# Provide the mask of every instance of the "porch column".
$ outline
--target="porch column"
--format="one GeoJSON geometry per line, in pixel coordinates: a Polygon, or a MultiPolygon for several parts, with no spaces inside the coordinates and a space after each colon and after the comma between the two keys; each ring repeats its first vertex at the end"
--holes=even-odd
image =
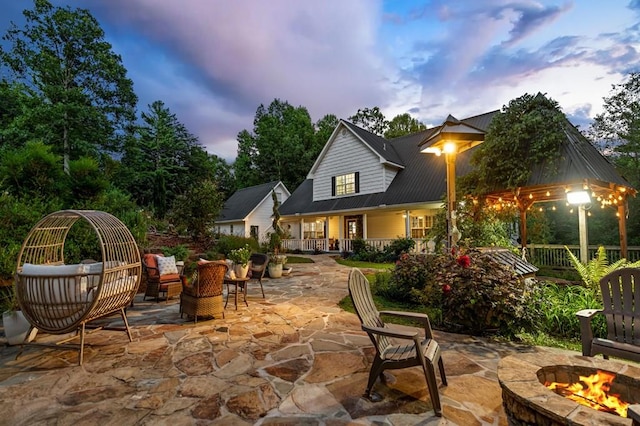
{"type": "Polygon", "coordinates": [[[325,224],[324,228],[325,232],[325,250],[328,251],[330,247],[329,240],[329,234],[330,236],[329,229],[329,216],[325,216],[325,224]]]}
{"type": "Polygon", "coordinates": [[[409,210],[405,210],[405,236],[406,238],[410,238],[411,237],[410,224],[410,212],[409,210]]]}
{"type": "Polygon", "coordinates": [[[367,238],[367,214],[363,214],[363,239],[366,240],[367,238]]]}

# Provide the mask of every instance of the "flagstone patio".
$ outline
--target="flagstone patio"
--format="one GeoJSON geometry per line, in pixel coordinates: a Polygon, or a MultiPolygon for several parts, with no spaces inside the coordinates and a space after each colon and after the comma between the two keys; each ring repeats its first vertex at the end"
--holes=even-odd
{"type": "MultiPolygon", "coordinates": [[[[337,264],[328,255],[311,256],[316,263],[294,265],[294,272],[288,277],[263,280],[266,299],[262,299],[258,284],[249,284],[248,307],[240,303],[236,312],[231,301],[224,318],[195,322],[180,318],[178,301],[163,302],[145,301],[138,295],[134,306],[127,310],[133,335],[131,343],[124,332],[100,330],[87,336],[83,366],[77,366],[77,351],[28,346],[16,360],[20,347],[6,346],[0,336],[0,424],[23,425],[216,425],[350,425],[506,425],[496,370],[500,359],[516,352],[545,352],[553,349],[491,343],[484,339],[435,331],[442,350],[449,385],[441,388],[443,418],[434,416],[422,371],[419,367],[386,372],[387,385],[377,383],[374,389],[386,397],[382,402],[372,403],[362,398],[374,350],[357,317],[340,309],[336,303],[347,295],[348,268],[337,264]]],[[[55,339],[59,336],[39,336],[38,341],[55,339]]]]}

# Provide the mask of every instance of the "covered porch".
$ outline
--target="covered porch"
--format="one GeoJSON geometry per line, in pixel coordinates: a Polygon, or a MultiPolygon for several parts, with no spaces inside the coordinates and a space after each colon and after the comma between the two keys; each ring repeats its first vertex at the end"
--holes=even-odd
{"type": "Polygon", "coordinates": [[[437,212],[441,206],[435,203],[431,203],[403,208],[387,208],[383,206],[374,209],[344,212],[331,212],[323,214],[298,215],[294,217],[283,218],[282,225],[289,237],[283,240],[283,248],[289,251],[316,252],[335,252],[352,251],[352,242],[356,239],[364,239],[370,245],[378,250],[382,250],[394,240],[401,238],[412,238],[416,243],[416,252],[426,251],[426,236],[434,225],[437,212]]]}

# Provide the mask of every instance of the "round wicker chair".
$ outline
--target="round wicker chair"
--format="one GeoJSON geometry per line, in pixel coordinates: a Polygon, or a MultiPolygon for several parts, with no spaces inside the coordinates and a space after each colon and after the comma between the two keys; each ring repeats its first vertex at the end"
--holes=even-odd
{"type": "Polygon", "coordinates": [[[119,312],[123,320],[126,331],[130,341],[132,340],[125,310],[137,292],[141,275],[140,251],[129,229],[117,218],[106,212],[87,210],[64,210],[47,215],[32,228],[23,244],[18,257],[15,282],[18,302],[25,317],[37,329],[49,334],[64,334],[75,331],[80,338],[78,363],[82,365],[85,329],[88,322],[119,312]],[[64,255],[65,241],[70,229],[80,220],[86,222],[94,232],[100,245],[101,258],[94,262],[65,266],[64,255]]]}

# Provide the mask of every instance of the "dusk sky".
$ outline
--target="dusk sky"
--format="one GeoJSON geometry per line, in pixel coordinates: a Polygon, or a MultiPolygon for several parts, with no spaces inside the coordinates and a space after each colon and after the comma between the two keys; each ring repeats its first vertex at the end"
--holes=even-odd
{"type": "MultiPolygon", "coordinates": [[[[88,8],[105,31],[107,40],[122,58],[139,98],[139,112],[156,100],[162,100],[209,152],[232,162],[236,155],[236,135],[243,129],[252,131],[256,108],[277,98],[307,108],[314,122],[329,112],[345,120],[360,108],[379,106],[388,120],[405,111],[429,126],[440,124],[448,114],[462,118],[498,109],[522,94],[542,92],[558,102],[573,123],[586,130],[593,116],[602,112],[603,98],[631,72],[640,71],[640,0],[576,0],[572,1],[494,0],[384,0],[52,0],[53,5],[88,8]]],[[[0,3],[0,31],[3,35],[12,20],[20,26],[23,8],[32,9],[32,1],[20,0],[0,3]]]]}

